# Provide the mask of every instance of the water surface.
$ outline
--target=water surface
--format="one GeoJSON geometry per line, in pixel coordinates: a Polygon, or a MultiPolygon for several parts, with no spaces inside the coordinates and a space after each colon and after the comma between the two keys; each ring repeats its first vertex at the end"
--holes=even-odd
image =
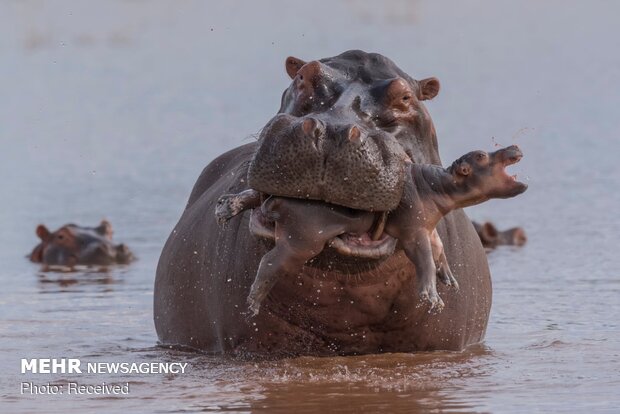
{"type": "Polygon", "coordinates": [[[140,1],[78,2],[7,1],[0,3],[0,264],[0,393],[3,412],[131,411],[136,412],[417,412],[616,412],[620,402],[620,279],[618,275],[620,154],[620,62],[617,18],[620,7],[611,2],[387,2],[330,1],[326,2],[150,2],[140,1]],[[219,153],[249,141],[278,107],[280,94],[289,82],[282,64],[288,54],[311,60],[354,48],[382,52],[414,77],[438,76],[443,90],[428,106],[437,126],[442,160],[449,162],[467,151],[517,143],[526,156],[513,171],[529,180],[530,190],[515,200],[490,202],[467,211],[478,220],[492,219],[501,227],[524,225],[530,243],[522,249],[503,248],[489,255],[494,285],[493,307],[485,342],[460,353],[445,352],[329,358],[308,358],[256,363],[226,361],[214,357],[158,348],[152,320],[153,279],[158,256],[202,168],[219,153]],[[69,221],[92,226],[105,217],[115,225],[115,238],[130,245],[141,259],[133,265],[104,272],[44,273],[24,258],[36,242],[34,228],[39,222],[55,228],[69,221]],[[187,375],[25,376],[19,374],[19,358],[68,357],[90,361],[189,362],[187,375]],[[129,397],[20,396],[19,383],[29,378],[39,382],[131,382],[129,397]]]}

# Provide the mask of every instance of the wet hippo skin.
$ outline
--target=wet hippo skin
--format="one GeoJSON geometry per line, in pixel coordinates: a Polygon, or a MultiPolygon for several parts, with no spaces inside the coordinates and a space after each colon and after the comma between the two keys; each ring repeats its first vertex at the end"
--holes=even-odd
{"type": "MultiPolygon", "coordinates": [[[[262,259],[248,298],[248,303],[253,314],[258,314],[261,303],[279,278],[297,274],[302,265],[318,255],[327,246],[338,246],[344,243],[343,238],[362,243],[365,237],[371,240],[381,240],[390,236],[395,239],[415,266],[420,299],[431,306],[431,310],[441,311],[444,305],[436,290],[436,277],[447,285],[459,288],[445,257],[443,245],[435,229],[436,225],[443,216],[454,209],[467,207],[495,198],[509,198],[517,196],[526,190],[527,186],[506,173],[505,167],[519,161],[523,155],[516,145],[489,154],[483,151],[473,151],[459,158],[447,169],[435,165],[413,164],[407,169],[403,196],[397,209],[391,211],[380,221],[375,220],[375,214],[368,211],[345,208],[331,204],[294,198],[271,196],[262,203],[263,196],[255,190],[247,190],[237,194],[223,195],[218,201],[215,213],[219,221],[227,220],[247,208],[261,208],[253,212],[253,218],[260,214],[264,229],[252,232],[258,236],[269,233],[276,245],[262,259]]],[[[251,225],[251,231],[256,227],[251,225]]],[[[391,254],[393,250],[385,252],[391,254]]]]}
{"type": "MultiPolygon", "coordinates": [[[[161,344],[191,347],[208,352],[265,357],[403,352],[441,349],[460,350],[483,339],[491,304],[491,282],[485,254],[474,227],[461,209],[446,215],[437,226],[449,264],[458,276],[462,288],[458,293],[443,286],[437,287],[447,306],[437,315],[418,305],[416,270],[401,249],[379,259],[342,254],[329,248],[303,266],[296,275],[280,278],[264,301],[259,316],[248,318],[246,300],[262,257],[274,246],[272,242],[250,234],[250,210],[233,218],[224,226],[219,226],[213,214],[219,195],[247,190],[249,177],[257,190],[271,195],[280,183],[286,191],[278,195],[317,199],[368,211],[390,209],[402,196],[404,165],[409,161],[440,165],[435,130],[422,101],[434,97],[440,88],[437,79],[414,80],[381,55],[350,51],[338,56],[308,63],[292,57],[286,60],[285,69],[293,81],[283,96],[279,114],[270,121],[257,142],[238,147],[213,160],[200,175],[182,215],[162,251],[157,270],[154,297],[155,325],[161,344]],[[289,163],[286,175],[272,163],[280,145],[286,158],[314,151],[306,160],[310,168],[296,170],[289,163]],[[286,136],[312,140],[308,145],[286,141],[286,136]],[[347,182],[356,190],[345,198],[336,195],[347,191],[347,182]],[[374,203],[372,193],[378,188],[381,199],[374,203]],[[357,144],[348,156],[343,148],[357,144]],[[373,166],[383,169],[381,174],[372,174],[373,166]],[[341,151],[325,154],[339,144],[341,151]],[[300,194],[286,194],[292,189],[300,189],[300,194]]],[[[379,248],[370,242],[366,249],[379,248]]]]}

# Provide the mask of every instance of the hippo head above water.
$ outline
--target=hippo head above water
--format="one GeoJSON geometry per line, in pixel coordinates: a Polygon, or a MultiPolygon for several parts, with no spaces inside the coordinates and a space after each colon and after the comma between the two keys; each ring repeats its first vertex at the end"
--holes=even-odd
{"type": "Polygon", "coordinates": [[[519,162],[523,155],[518,146],[514,145],[489,153],[482,151],[472,151],[459,158],[447,169],[453,176],[454,184],[459,188],[455,189],[462,193],[467,193],[467,200],[473,200],[477,203],[493,198],[510,198],[522,193],[528,188],[527,184],[517,181],[516,175],[511,176],[507,174],[505,167],[519,162]]]}
{"type": "Polygon", "coordinates": [[[29,257],[32,262],[41,263],[46,266],[55,266],[72,268],[77,265],[94,266],[105,266],[115,264],[127,264],[136,258],[125,244],[113,244],[112,239],[113,230],[111,224],[104,219],[98,227],[83,227],[73,224],[67,224],[52,233],[43,225],[39,225],[36,229],[36,234],[42,240],[33,250],[29,257]]]}
{"type": "Polygon", "coordinates": [[[434,98],[439,90],[439,81],[435,78],[415,80],[401,70],[390,60],[382,55],[357,51],[349,51],[337,56],[309,62],[290,57],[285,61],[286,71],[293,81],[283,95],[279,113],[267,123],[260,136],[258,148],[248,170],[249,186],[263,193],[280,196],[315,199],[356,209],[372,211],[386,211],[396,208],[401,198],[404,184],[405,164],[409,162],[439,164],[435,132],[431,119],[422,101],[434,98]]]}

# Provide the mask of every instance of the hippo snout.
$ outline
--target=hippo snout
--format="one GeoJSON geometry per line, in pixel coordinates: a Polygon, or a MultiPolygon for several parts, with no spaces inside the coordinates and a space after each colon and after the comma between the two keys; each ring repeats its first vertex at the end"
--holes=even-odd
{"type": "Polygon", "coordinates": [[[526,244],[527,238],[525,231],[519,227],[515,227],[498,233],[498,240],[499,244],[506,245],[522,246],[526,244]]]}
{"type": "Polygon", "coordinates": [[[124,244],[114,245],[110,243],[98,243],[92,248],[85,251],[80,261],[85,264],[91,263],[103,265],[111,264],[115,263],[124,264],[131,262],[134,258],[132,253],[128,247],[124,244]]]}
{"type": "Polygon", "coordinates": [[[499,150],[495,152],[495,156],[499,158],[499,162],[500,161],[507,165],[513,164],[518,162],[523,156],[521,149],[516,145],[512,145],[505,148],[499,150]]]}
{"type": "Polygon", "coordinates": [[[270,121],[261,134],[260,143],[248,170],[249,187],[266,194],[287,197],[313,199],[356,209],[375,211],[387,211],[395,208],[401,200],[404,183],[406,153],[394,137],[381,131],[372,131],[349,120],[335,120],[323,114],[315,114],[301,117],[279,114],[270,121]]]}
{"type": "Polygon", "coordinates": [[[318,149],[320,145],[319,141],[325,138],[326,129],[325,124],[321,121],[317,119],[312,117],[307,117],[301,124],[301,128],[305,137],[311,141],[314,145],[314,147],[318,149]]]}
{"type": "Polygon", "coordinates": [[[133,254],[129,248],[124,244],[119,244],[116,248],[116,258],[117,262],[121,264],[125,264],[130,262],[135,259],[134,255],[133,254]]]}

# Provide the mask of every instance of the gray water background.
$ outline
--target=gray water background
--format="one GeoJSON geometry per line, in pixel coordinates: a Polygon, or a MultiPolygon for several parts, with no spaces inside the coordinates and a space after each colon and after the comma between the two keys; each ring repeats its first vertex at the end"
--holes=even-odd
{"type": "Polygon", "coordinates": [[[620,277],[618,273],[620,182],[620,36],[618,3],[561,1],[373,2],[240,2],[160,1],[56,2],[0,1],[0,410],[4,412],[194,412],[198,411],[257,412],[618,412],[620,403],[620,277]],[[400,354],[339,358],[301,358],[276,362],[246,363],[157,348],[152,318],[152,290],[156,263],[164,242],[181,213],[192,186],[202,168],[219,153],[250,141],[277,109],[282,90],[289,84],[282,63],[289,54],[308,60],[334,55],[349,49],[381,52],[417,79],[436,75],[443,85],[439,96],[427,105],[437,127],[442,160],[447,164],[467,151],[517,143],[526,155],[511,171],[528,180],[530,190],[515,200],[490,202],[467,210],[472,219],[495,221],[500,227],[523,225],[530,241],[523,249],[502,248],[489,255],[494,285],[493,309],[485,342],[461,353],[400,354]],[[115,225],[115,238],[130,245],[141,259],[135,264],[106,273],[44,274],[24,257],[37,242],[33,230],[39,222],[55,228],[70,221],[92,226],[105,217],[115,225]],[[68,357],[91,361],[186,361],[190,372],[184,375],[94,376],[20,375],[20,358],[68,357]],[[19,383],[27,379],[40,383],[74,380],[87,384],[131,381],[131,394],[125,397],[20,396],[19,383]]]}

